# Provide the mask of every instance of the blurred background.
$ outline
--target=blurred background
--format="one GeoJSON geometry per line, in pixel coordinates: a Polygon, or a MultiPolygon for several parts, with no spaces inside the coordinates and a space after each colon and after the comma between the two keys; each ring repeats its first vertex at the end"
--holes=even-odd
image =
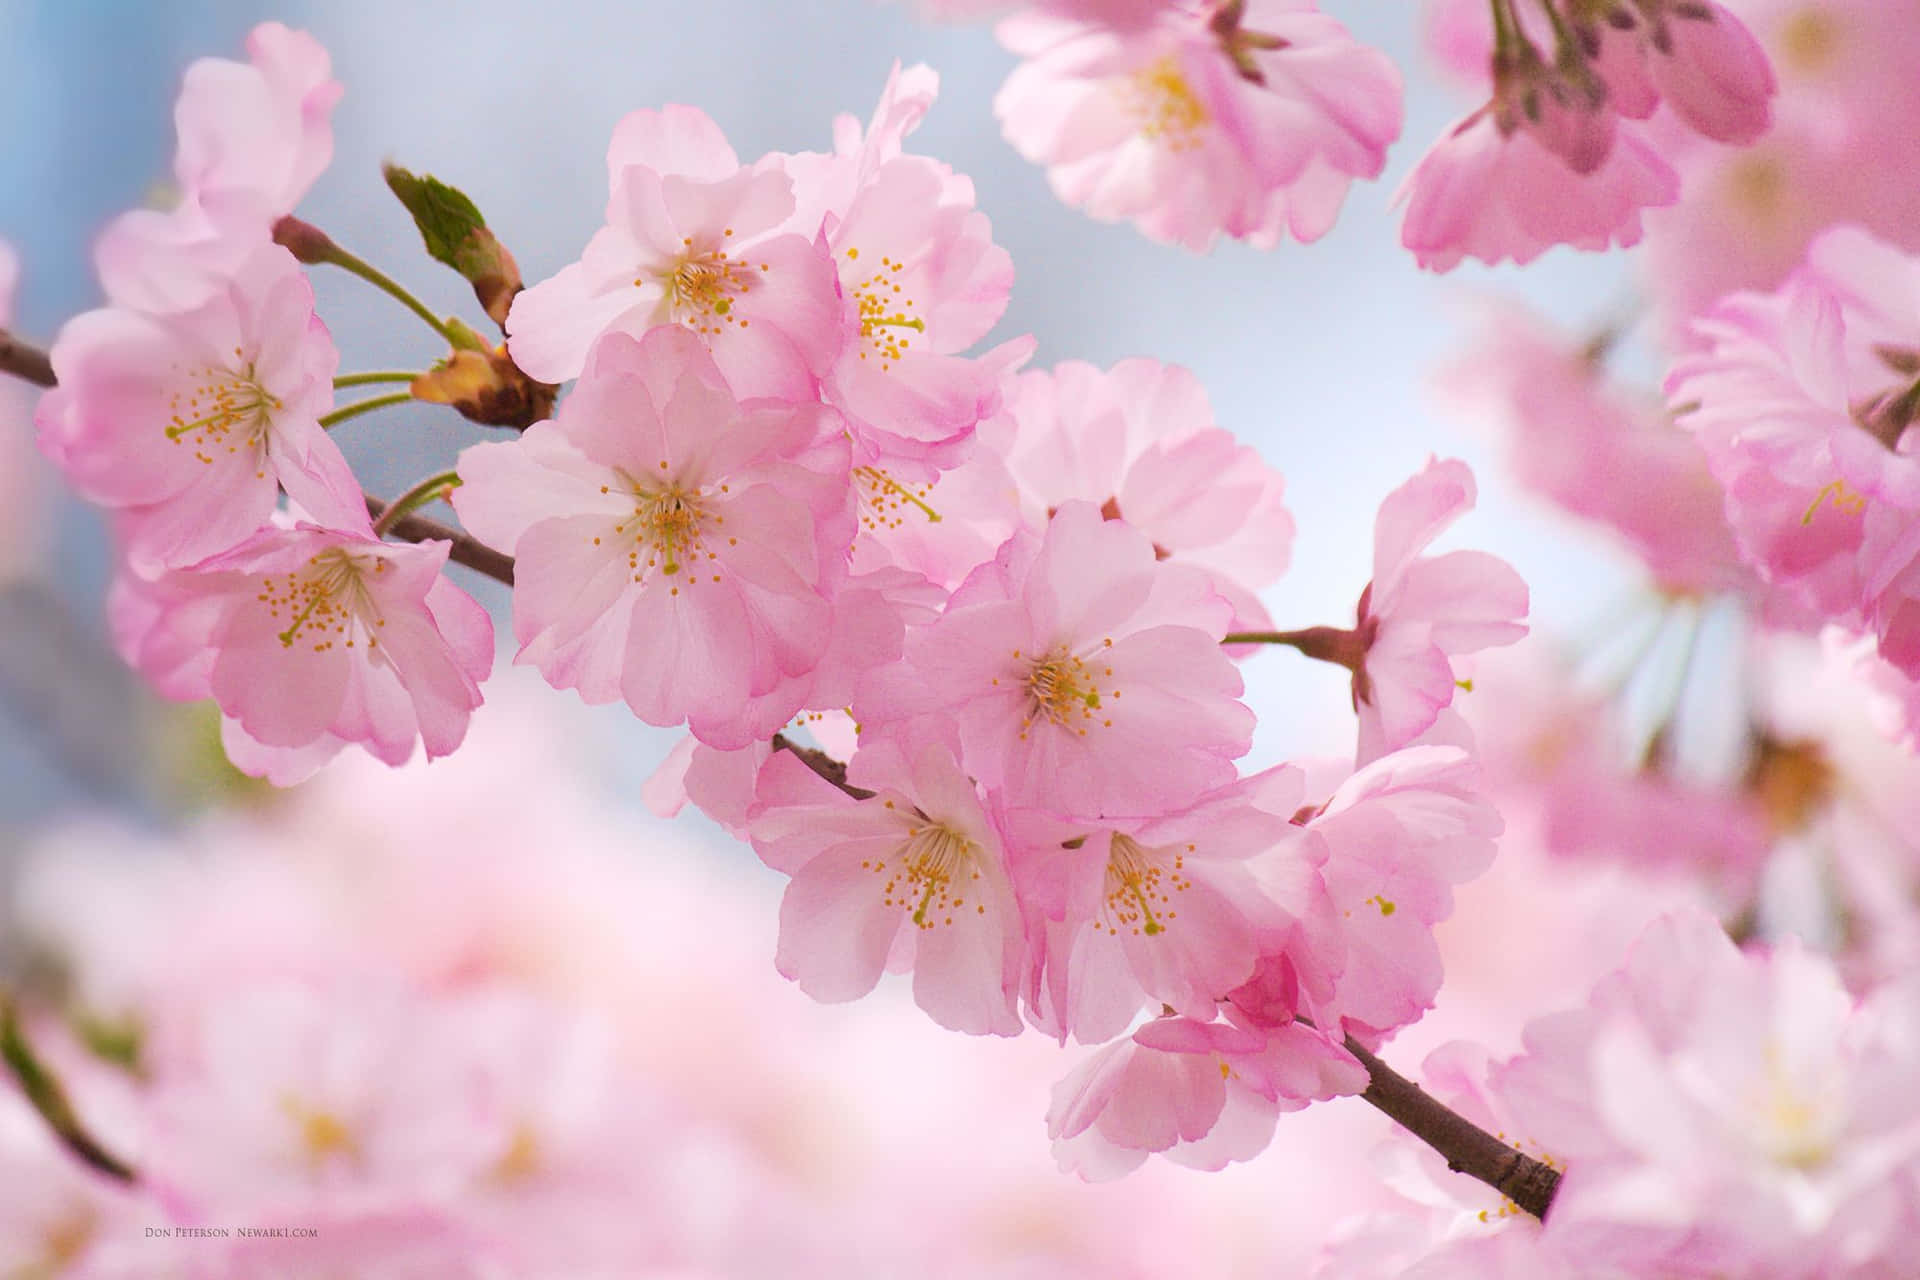
{"type": "MultiPolygon", "coordinates": [[[[172,151],[171,103],[186,64],[204,54],[239,58],[248,28],[269,17],[314,32],[347,92],[334,115],[335,159],[299,213],[445,311],[472,311],[465,284],[424,257],[411,223],[378,178],[385,159],[460,185],[535,281],[573,259],[603,218],[606,137],[629,110],[685,101],[713,115],[741,155],[828,148],[835,113],[868,114],[894,60],[929,62],[942,76],[941,98],[911,145],[969,175],[1017,272],[1012,304],[994,339],[1035,333],[1038,365],[1145,355],[1194,369],[1226,426],[1284,472],[1298,532],[1292,571],[1264,598],[1279,627],[1345,623],[1368,576],[1376,504],[1434,454],[1467,458],[1481,480],[1481,506],[1447,542],[1504,555],[1530,583],[1538,622],[1577,632],[1636,578],[1624,559],[1503,481],[1496,445],[1440,412],[1429,385],[1488,292],[1523,294],[1576,331],[1614,315],[1628,286],[1626,260],[1556,251],[1529,269],[1423,274],[1399,247],[1392,193],[1429,142],[1472,106],[1426,67],[1417,5],[1334,0],[1324,6],[1406,73],[1408,122],[1383,180],[1356,185],[1337,228],[1322,242],[1261,253],[1230,243],[1198,257],[1067,210],[1000,137],[990,101],[1013,62],[982,26],[930,26],[907,5],[844,0],[467,3],[0,0],[1,236],[19,249],[24,269],[14,329],[45,343],[66,317],[98,303],[88,246],[111,215],[163,195],[172,151]]],[[[643,811],[638,790],[678,736],[546,690],[502,663],[467,750],[434,768],[388,773],[352,760],[292,798],[270,798],[219,770],[210,715],[154,705],[112,655],[101,630],[108,548],[99,517],[59,491],[32,453],[29,398],[0,387],[7,507],[0,518],[0,848],[27,930],[6,935],[15,967],[47,936],[96,957],[116,933],[134,957],[161,954],[196,927],[190,892],[156,888],[151,866],[331,839],[412,853],[440,840],[536,868],[571,840],[591,846],[610,901],[634,901],[635,941],[559,964],[578,937],[549,922],[521,968],[615,1008],[661,1106],[712,1124],[705,1143],[674,1147],[675,1215],[708,1213],[707,1248],[751,1212],[742,1187],[764,1176],[848,1225],[884,1220],[934,1241],[953,1228],[886,1199],[904,1187],[965,1186],[976,1249],[1009,1274],[1057,1274],[1104,1256],[1128,1274],[1178,1274],[1178,1241],[1212,1240],[1207,1274],[1297,1274],[1337,1216],[1364,1205],[1384,1124],[1355,1101],[1284,1119],[1272,1150],[1253,1164],[1206,1176],[1155,1164],[1119,1187],[1086,1187],[1053,1172],[1042,1122],[1049,1084],[1081,1057],[1040,1042],[981,1042],[939,1032],[888,987],[858,1008],[816,1008],[773,975],[774,914],[782,881],[696,814],[663,823],[643,811]]],[[[1512,1034],[1543,994],[1569,1001],[1618,954],[1570,933],[1523,994],[1501,989],[1515,967],[1495,928],[1546,882],[1523,880],[1464,893],[1456,984],[1435,1016],[1389,1055],[1406,1070],[1451,1030],[1512,1034]]],[[[1341,673],[1275,651],[1245,665],[1259,727],[1250,766],[1351,750],[1352,723],[1341,673]]],[[[337,433],[369,493],[393,495],[483,434],[448,412],[417,408],[358,419],[337,433]]],[[[314,284],[346,369],[418,367],[439,354],[416,320],[345,274],[318,271],[314,284]]],[[[339,929],[416,977],[459,967],[443,955],[428,964],[381,932],[369,902],[404,879],[389,862],[345,863],[364,883],[339,929]]],[[[747,1274],[784,1244],[736,1236],[713,1274],[747,1274]]],[[[504,625],[506,588],[454,570],[504,625]]],[[[1645,896],[1600,934],[1621,939],[1658,904],[1645,896]]],[[[1631,886],[1579,883],[1596,908],[1631,897],[1631,886]]],[[[423,893],[413,927],[430,933],[434,894],[423,893]]],[[[461,864],[441,849],[431,866],[457,882],[461,864]]]]}

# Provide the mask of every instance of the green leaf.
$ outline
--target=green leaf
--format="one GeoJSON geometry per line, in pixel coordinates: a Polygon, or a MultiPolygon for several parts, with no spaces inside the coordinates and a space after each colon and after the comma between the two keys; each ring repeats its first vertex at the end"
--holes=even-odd
{"type": "Polygon", "coordinates": [[[414,218],[430,257],[464,273],[463,254],[475,233],[487,230],[484,219],[474,202],[461,191],[428,175],[418,175],[391,163],[383,165],[383,174],[390,188],[414,218]]]}

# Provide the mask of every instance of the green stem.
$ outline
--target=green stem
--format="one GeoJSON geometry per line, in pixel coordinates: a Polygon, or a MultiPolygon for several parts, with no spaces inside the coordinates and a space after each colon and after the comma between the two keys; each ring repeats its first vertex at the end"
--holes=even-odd
{"type": "Polygon", "coordinates": [[[329,242],[322,260],[342,268],[374,285],[406,306],[424,321],[454,349],[471,348],[471,340],[460,335],[415,296],[376,267],[334,243],[329,242]]]}
{"type": "Polygon", "coordinates": [[[415,399],[410,392],[397,392],[342,406],[321,417],[318,423],[324,428],[329,428],[354,417],[386,407],[406,403],[415,399]]]}
{"type": "Polygon", "coordinates": [[[348,374],[335,377],[333,383],[335,390],[358,386],[389,383],[410,383],[420,375],[417,371],[383,370],[348,374]]]}
{"type": "Polygon", "coordinates": [[[457,472],[449,470],[426,478],[399,495],[374,523],[373,530],[377,537],[384,537],[399,521],[420,508],[443,497],[462,482],[457,472]]]}

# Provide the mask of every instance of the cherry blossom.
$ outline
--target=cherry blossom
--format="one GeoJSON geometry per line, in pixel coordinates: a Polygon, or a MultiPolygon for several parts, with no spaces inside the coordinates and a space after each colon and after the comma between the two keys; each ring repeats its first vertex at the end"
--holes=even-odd
{"type": "Polygon", "coordinates": [[[492,625],[480,605],[441,575],[449,544],[394,545],[368,535],[299,524],[291,528],[267,527],[234,548],[184,571],[169,571],[150,581],[123,574],[110,607],[121,652],[170,699],[213,698],[230,719],[229,740],[244,764],[284,785],[297,780],[351,741],[390,764],[403,763],[421,741],[429,758],[447,755],[460,744],[493,656],[492,625]]]}
{"type": "Polygon", "coordinates": [[[236,546],[266,524],[282,488],[312,519],[345,527],[366,519],[360,489],[338,447],[328,437],[318,418],[331,407],[338,356],[326,328],[314,313],[312,288],[290,253],[277,245],[261,244],[197,306],[166,312],[117,307],[83,313],[65,325],[50,354],[61,385],[44,396],[37,415],[41,444],[75,487],[92,500],[120,510],[123,551],[136,571],[147,574],[191,564],[236,546]]]}
{"type": "Polygon", "coordinates": [[[1222,2],[1111,6],[1119,15],[1020,13],[996,28],[1000,41],[1027,60],[1009,77],[994,105],[1010,142],[1030,160],[1047,165],[1049,180],[1059,198],[1104,221],[1130,220],[1150,238],[1205,251],[1219,232],[1270,249],[1288,234],[1301,241],[1317,239],[1333,225],[1352,179],[1377,177],[1402,120],[1400,77],[1383,54],[1355,43],[1337,22],[1314,11],[1310,0],[1232,0],[1222,2]]]}
{"type": "Polygon", "coordinates": [[[608,148],[609,196],[605,223],[577,261],[518,295],[508,315],[509,350],[518,366],[542,381],[558,382],[580,376],[595,338],[614,329],[637,338],[656,326],[676,325],[695,335],[708,348],[738,395],[808,398],[841,349],[842,336],[833,262],[811,231],[803,235],[784,230],[795,208],[792,183],[775,157],[743,167],[716,123],[694,107],[676,106],[630,114],[617,125],[608,148]]]}
{"type": "Polygon", "coordinates": [[[1592,250],[1637,244],[1643,234],[1640,210],[1675,204],[1681,186],[1667,155],[1671,136],[1690,130],[1718,141],[1744,146],[1758,140],[1770,126],[1774,79],[1764,51],[1740,20],[1718,4],[1672,4],[1665,0],[1585,0],[1550,10],[1524,4],[1496,6],[1489,22],[1486,7],[1453,3],[1430,25],[1430,35],[1450,68],[1481,67],[1489,100],[1437,142],[1400,191],[1409,204],[1401,238],[1422,266],[1445,272],[1467,257],[1524,264],[1557,243],[1592,250]],[[1642,127],[1664,102],[1673,111],[1642,127]]]}
{"type": "Polygon", "coordinates": [[[1851,228],[1839,228],[1816,241],[1809,266],[1773,294],[1736,293],[1701,315],[1693,325],[1698,348],[1674,364],[1667,392],[1699,439],[1726,494],[1727,514],[1746,557],[1764,577],[1788,589],[1818,619],[1876,631],[1884,656],[1910,675],[1920,671],[1920,647],[1912,638],[1912,515],[1920,506],[1920,466],[1911,455],[1915,375],[1905,352],[1920,338],[1920,317],[1909,295],[1916,267],[1913,260],[1851,228]]]}
{"type": "Polygon", "coordinates": [[[1183,1165],[1214,1170],[1258,1154],[1270,1142],[1279,1112],[1366,1088],[1366,1069],[1320,1032],[1297,1023],[1258,1032],[1226,1022],[1205,1023],[1185,1018],[1161,1018],[1097,1053],[1056,1086],[1047,1125],[1060,1166],[1093,1181],[1124,1175],[1156,1153],[1183,1165]]]}
{"type": "Polygon", "coordinates": [[[952,721],[970,772],[1006,796],[1007,803],[1067,817],[1150,816],[1183,806],[1233,778],[1232,760],[1247,750],[1252,714],[1238,700],[1241,678],[1219,648],[1230,609],[1199,571],[1157,561],[1147,538],[1121,521],[1108,521],[1088,502],[1068,502],[1053,516],[1043,536],[1020,531],[959,587],[938,620],[908,634],[903,665],[880,672],[863,686],[854,710],[863,724],[875,727],[924,715],[952,721]]]}
{"type": "Polygon", "coordinates": [[[1852,1001],[1829,963],[1792,942],[1742,955],[1711,918],[1689,913],[1662,920],[1634,947],[1623,970],[1597,988],[1588,1009],[1538,1020],[1529,1029],[1526,1054],[1494,1072],[1492,1083],[1525,1130],[1564,1159],[1567,1171],[1546,1230],[1602,1261],[1634,1270],[1701,1269],[1786,1275],[1883,1274],[1920,1210],[1910,1172],[1920,1140],[1920,1111],[1896,1081],[1913,1070],[1920,992],[1911,981],[1891,984],[1861,1004],[1852,1001]]]}
{"type": "Polygon", "coordinates": [[[1508,564],[1482,551],[1457,551],[1431,557],[1419,554],[1475,501],[1476,489],[1471,472],[1458,460],[1431,460],[1425,469],[1383,500],[1376,519],[1373,578],[1360,600],[1354,641],[1360,652],[1354,663],[1353,697],[1360,720],[1359,759],[1369,761],[1408,743],[1426,731],[1452,700],[1456,685],[1450,657],[1518,640],[1526,631],[1527,587],[1508,564]]]}
{"type": "Polygon", "coordinates": [[[1038,527],[1050,511],[1071,498],[1088,501],[1147,534],[1160,558],[1208,570],[1218,591],[1235,605],[1234,631],[1261,630],[1271,624],[1255,593],[1277,581],[1290,563],[1294,523],[1284,504],[1284,478],[1215,424],[1205,390],[1188,370],[1147,359],[1130,359],[1103,371],[1077,361],[1018,375],[1008,408],[1018,430],[1006,453],[1029,523],[1038,527]]]}
{"type": "Polygon", "coordinates": [[[1557,244],[1590,250],[1637,245],[1643,234],[1640,210],[1672,203],[1679,195],[1678,177],[1648,144],[1630,135],[1619,136],[1595,171],[1582,176],[1527,130],[1503,132],[1499,114],[1486,107],[1461,121],[1428,152],[1395,197],[1408,205],[1401,240],[1423,267],[1445,272],[1470,256],[1492,264],[1509,259],[1522,266],[1557,244]]]}
{"type": "Polygon", "coordinates": [[[1758,595],[1759,587],[1741,559],[1724,516],[1722,496],[1696,439],[1678,428],[1656,395],[1638,392],[1609,375],[1593,350],[1556,331],[1538,312],[1516,305],[1487,309],[1482,334],[1441,376],[1439,387],[1461,417],[1494,422],[1500,431],[1509,468],[1521,483],[1569,513],[1597,523],[1617,534],[1663,587],[1683,591],[1734,590],[1758,595]]]}
{"type": "Polygon", "coordinates": [[[849,764],[848,782],[873,794],[853,801],[783,752],[763,766],[750,832],[763,860],[793,876],[782,902],[776,966],[810,995],[828,1003],[854,999],[871,992],[885,967],[913,968],[915,1002],[943,1027],[974,1034],[1016,1035],[1021,1026],[1014,1003],[1024,939],[999,829],[949,747],[936,741],[897,744],[884,740],[863,746],[849,764]]]}
{"type": "Polygon", "coordinates": [[[181,202],[167,213],[139,209],[122,215],[102,233],[95,259],[110,301],[150,309],[191,305],[270,234],[273,221],[291,212],[331,161],[333,148],[331,114],[344,90],[331,76],[330,55],[311,35],[270,21],[254,28],[247,38],[248,63],[203,57],[188,68],[174,114],[178,140],[173,167],[181,202]]]}
{"type": "Polygon", "coordinates": [[[1920,139],[1900,124],[1920,103],[1920,90],[1907,72],[1920,48],[1914,27],[1899,11],[1870,0],[1826,0],[1815,6],[1791,0],[1741,0],[1731,7],[1758,38],[1780,83],[1772,130],[1749,148],[1730,149],[1678,131],[1665,149],[1682,175],[1688,199],[1650,216],[1642,281],[1678,339],[1689,317],[1732,291],[1775,289],[1803,262],[1809,242],[1830,225],[1854,222],[1909,251],[1920,250],[1920,192],[1879,177],[1920,163],[1920,139]]]}
{"type": "Polygon", "coordinates": [[[770,735],[807,700],[806,675],[817,667],[831,640],[834,614],[824,590],[840,571],[852,534],[847,445],[836,415],[821,406],[736,398],[698,336],[671,325],[638,340],[616,333],[597,344],[579,383],[554,420],[538,423],[512,442],[475,445],[462,452],[453,504],[475,534],[517,556],[514,616],[521,661],[536,665],[556,688],[576,688],[589,703],[624,700],[642,720],[666,726],[686,722],[700,739],[730,749],[770,735]]]}
{"type": "Polygon", "coordinates": [[[1295,932],[1248,985],[1232,994],[1234,1005],[1262,1024],[1289,1019],[1296,1007],[1322,1027],[1339,1027],[1370,1046],[1419,1017],[1432,1003],[1441,983],[1441,963],[1432,927],[1452,914],[1452,887],[1480,875],[1491,862],[1503,821],[1484,793],[1476,764],[1459,748],[1421,745],[1385,756],[1351,775],[1305,824],[1306,832],[1325,852],[1292,861],[1285,874],[1309,873],[1305,907],[1291,912],[1307,926],[1295,932]],[[1323,897],[1328,911],[1312,900],[1323,897]]]}
{"type": "Polygon", "coordinates": [[[938,77],[928,67],[894,68],[866,132],[844,116],[836,127],[836,152],[783,157],[798,204],[789,227],[806,236],[822,235],[837,270],[847,338],[821,388],[823,399],[841,411],[866,463],[879,455],[953,465],[978,422],[998,409],[1003,355],[973,360],[960,354],[985,336],[1005,309],[1014,274],[1010,256],[992,240],[990,223],[974,206],[973,184],[935,160],[901,153],[903,138],[915,128],[937,93],[938,77]]]}
{"type": "Polygon", "coordinates": [[[1031,1019],[1063,1040],[1070,1034],[1085,1044],[1107,1040],[1124,1032],[1138,1012],[1157,1003],[1190,1017],[1211,1019],[1220,996],[1250,978],[1264,942],[1278,944],[1292,922],[1246,864],[1287,842],[1300,789],[1299,771],[1284,767],[1273,774],[1256,775],[1165,818],[1091,830],[1034,815],[1012,814],[1023,903],[1038,918],[1027,997],[1031,1019]]]}

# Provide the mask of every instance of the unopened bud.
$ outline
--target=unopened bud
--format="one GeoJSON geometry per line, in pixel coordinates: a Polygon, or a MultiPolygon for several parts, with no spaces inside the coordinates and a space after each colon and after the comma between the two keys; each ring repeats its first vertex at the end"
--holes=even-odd
{"type": "Polygon", "coordinates": [[[492,350],[456,350],[442,365],[413,379],[410,389],[415,399],[451,406],[468,419],[486,425],[523,429],[551,415],[558,387],[532,379],[514,364],[503,346],[492,350]]]}

